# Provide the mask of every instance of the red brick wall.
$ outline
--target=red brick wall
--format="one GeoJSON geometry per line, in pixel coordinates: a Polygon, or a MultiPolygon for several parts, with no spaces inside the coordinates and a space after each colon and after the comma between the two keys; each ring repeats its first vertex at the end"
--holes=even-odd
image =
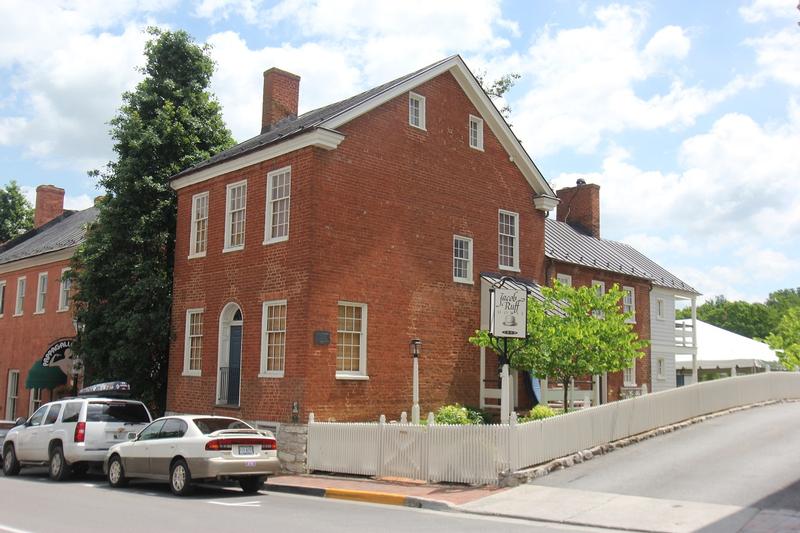
{"type": "Polygon", "coordinates": [[[357,420],[374,419],[382,412],[393,418],[411,407],[411,361],[407,342],[417,336],[424,342],[420,364],[422,412],[453,401],[478,405],[480,352],[466,341],[480,324],[480,271],[498,272],[498,208],[520,213],[521,277],[543,280],[543,214],[533,208],[533,191],[488,128],[484,127],[484,152],[468,147],[468,114],[478,114],[449,72],[413,90],[426,97],[426,132],[409,126],[406,93],[339,128],[347,137],[335,151],[311,149],[180,190],[173,329],[168,409],[175,411],[221,411],[213,406],[219,312],[226,301],[239,301],[245,315],[241,415],[250,419],[287,420],[292,400],[300,402],[302,418],[313,410],[319,419],[357,420]],[[337,310],[339,300],[368,304],[367,382],[335,379],[337,310]],[[288,299],[287,349],[284,379],[258,378],[262,300],[288,299]],[[263,247],[265,172],[292,163],[292,187],[290,241],[263,247]],[[225,184],[248,176],[247,231],[245,251],[222,254],[225,184]],[[185,309],[206,308],[203,378],[182,377],[185,309]],[[187,260],[191,195],[210,189],[209,249],[207,258],[187,260]],[[454,233],[474,238],[473,286],[452,282],[452,241],[454,233]],[[331,345],[319,346],[313,344],[314,330],[331,331],[331,345]]]}
{"type": "MultiPolygon", "coordinates": [[[[633,329],[641,339],[650,340],[650,305],[649,301],[650,285],[646,280],[615,273],[572,264],[555,261],[548,265],[548,276],[555,278],[557,274],[566,274],[572,276],[572,286],[590,286],[593,281],[601,281],[605,283],[606,289],[610,289],[613,284],[618,284],[620,288],[627,286],[633,287],[635,294],[635,316],[636,322],[633,329]]],[[[650,366],[651,365],[650,348],[649,346],[644,350],[645,356],[636,360],[636,377],[637,385],[647,384],[648,390],[652,390],[650,366]]],[[[619,393],[623,383],[622,372],[608,374],[608,400],[619,400],[619,393]]]]}
{"type": "Polygon", "coordinates": [[[561,222],[565,222],[582,233],[598,238],[600,237],[600,214],[599,185],[593,184],[585,184],[561,189],[555,192],[561,201],[556,210],[556,219],[561,222]]]}
{"type": "MultiPolygon", "coordinates": [[[[0,419],[5,418],[9,369],[16,369],[20,371],[19,384],[19,395],[15,417],[28,416],[29,391],[25,389],[25,382],[29,370],[36,360],[41,359],[47,349],[53,341],[66,337],[74,337],[75,333],[71,311],[58,311],[60,281],[62,269],[69,266],[69,259],[43,265],[0,274],[0,281],[6,281],[4,314],[0,319],[0,419]],[[47,294],[43,313],[35,315],[38,283],[38,277],[41,272],[48,272],[47,294]],[[22,276],[26,277],[25,299],[22,316],[14,316],[17,293],[17,279],[22,276]]],[[[42,398],[46,401],[50,399],[47,393],[43,391],[42,398]]]]}

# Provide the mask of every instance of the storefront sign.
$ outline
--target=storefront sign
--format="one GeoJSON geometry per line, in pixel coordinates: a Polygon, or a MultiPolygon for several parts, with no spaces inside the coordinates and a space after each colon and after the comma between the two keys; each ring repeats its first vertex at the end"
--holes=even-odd
{"type": "Polygon", "coordinates": [[[74,339],[60,339],[52,344],[45,353],[42,359],[42,367],[58,366],[59,361],[72,359],[72,352],[71,347],[74,339]]]}
{"type": "Polygon", "coordinates": [[[528,335],[526,330],[527,322],[527,291],[523,289],[494,288],[490,293],[490,307],[491,311],[490,322],[490,332],[494,337],[524,338],[528,335]]]}

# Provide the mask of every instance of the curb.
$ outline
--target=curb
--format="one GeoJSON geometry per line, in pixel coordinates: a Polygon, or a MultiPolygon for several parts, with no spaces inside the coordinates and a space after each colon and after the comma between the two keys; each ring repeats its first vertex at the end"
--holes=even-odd
{"type": "Polygon", "coordinates": [[[409,507],[441,511],[451,510],[453,506],[448,502],[393,493],[333,488],[323,488],[289,485],[283,485],[266,483],[262,490],[271,492],[328,498],[333,499],[409,507]]]}

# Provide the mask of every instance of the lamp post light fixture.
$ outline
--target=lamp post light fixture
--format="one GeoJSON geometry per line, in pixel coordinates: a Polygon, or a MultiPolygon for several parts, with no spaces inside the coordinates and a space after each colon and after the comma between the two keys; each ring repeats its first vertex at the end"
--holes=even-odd
{"type": "Polygon", "coordinates": [[[412,424],[419,424],[420,420],[419,393],[419,372],[418,361],[422,346],[422,340],[415,338],[410,341],[409,347],[413,362],[413,372],[412,411],[412,424]]]}

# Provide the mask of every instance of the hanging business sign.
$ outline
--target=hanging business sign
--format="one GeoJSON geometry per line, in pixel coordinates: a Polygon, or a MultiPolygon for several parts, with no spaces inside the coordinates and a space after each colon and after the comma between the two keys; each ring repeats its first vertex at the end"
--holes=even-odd
{"type": "Polygon", "coordinates": [[[490,332],[494,337],[519,338],[525,338],[527,334],[527,291],[523,289],[501,288],[490,289],[490,332]]]}
{"type": "Polygon", "coordinates": [[[74,339],[61,339],[50,345],[42,358],[42,366],[47,367],[56,366],[61,367],[66,363],[72,366],[73,353],[71,349],[74,339]]]}

